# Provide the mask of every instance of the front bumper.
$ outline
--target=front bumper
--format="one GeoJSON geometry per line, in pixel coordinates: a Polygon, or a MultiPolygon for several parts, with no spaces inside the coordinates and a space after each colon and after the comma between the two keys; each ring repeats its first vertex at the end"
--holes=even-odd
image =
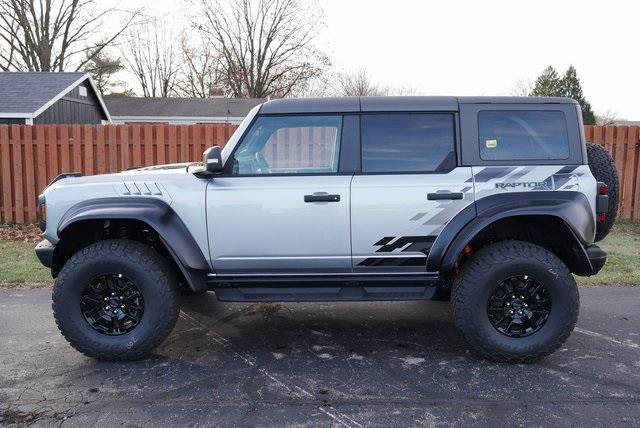
{"type": "Polygon", "coordinates": [[[598,246],[596,245],[588,245],[585,249],[588,259],[591,265],[591,270],[590,275],[595,275],[601,270],[605,263],[607,259],[607,253],[598,246]]]}
{"type": "Polygon", "coordinates": [[[53,263],[53,259],[55,247],[52,243],[45,239],[38,243],[35,249],[36,254],[41,263],[46,267],[51,268],[53,263]]]}

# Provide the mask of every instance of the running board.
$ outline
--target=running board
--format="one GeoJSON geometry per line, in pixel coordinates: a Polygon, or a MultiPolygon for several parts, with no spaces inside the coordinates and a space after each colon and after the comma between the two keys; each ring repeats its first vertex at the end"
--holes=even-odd
{"type": "Polygon", "coordinates": [[[210,288],[214,290],[218,299],[224,301],[254,302],[277,301],[378,301],[401,300],[423,300],[433,298],[441,281],[437,277],[431,276],[382,276],[373,278],[360,276],[322,277],[262,277],[258,278],[244,277],[218,277],[210,281],[210,288]]]}

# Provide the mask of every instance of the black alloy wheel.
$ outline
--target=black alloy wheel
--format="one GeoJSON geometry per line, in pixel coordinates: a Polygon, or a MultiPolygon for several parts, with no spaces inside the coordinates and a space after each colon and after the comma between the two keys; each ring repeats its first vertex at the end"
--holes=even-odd
{"type": "Polygon", "coordinates": [[[81,296],[80,303],[82,312],[85,319],[94,330],[105,335],[114,336],[125,334],[133,330],[140,322],[144,314],[144,300],[142,294],[132,281],[121,274],[107,274],[98,276],[86,286],[81,296]]]}
{"type": "Polygon", "coordinates": [[[517,338],[529,336],[539,331],[544,325],[549,317],[551,310],[551,298],[547,290],[541,283],[527,275],[519,275],[508,278],[500,283],[489,297],[487,304],[487,313],[492,326],[501,333],[509,337],[517,338]]]}

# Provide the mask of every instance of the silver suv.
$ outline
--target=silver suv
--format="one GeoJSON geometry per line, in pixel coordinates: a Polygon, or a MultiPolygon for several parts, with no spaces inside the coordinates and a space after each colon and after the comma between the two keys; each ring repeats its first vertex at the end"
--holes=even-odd
{"type": "Polygon", "coordinates": [[[35,250],[55,278],[53,309],[58,327],[72,346],[89,356],[109,360],[130,360],[144,356],[167,337],[177,320],[180,288],[195,293],[213,290],[220,301],[321,301],[451,299],[454,321],[473,349],[489,359],[513,362],[531,362],[556,350],[573,330],[579,311],[579,293],[573,275],[595,275],[603,266],[607,256],[593,241],[606,235],[616,214],[608,196],[612,183],[597,182],[588,163],[610,177],[612,164],[603,149],[585,145],[579,104],[562,98],[457,97],[356,97],[352,98],[284,99],[269,101],[253,109],[222,150],[213,146],[204,153],[202,163],[164,165],[95,176],[64,174],[53,180],[39,198],[39,221],[45,237],[35,250]]]}

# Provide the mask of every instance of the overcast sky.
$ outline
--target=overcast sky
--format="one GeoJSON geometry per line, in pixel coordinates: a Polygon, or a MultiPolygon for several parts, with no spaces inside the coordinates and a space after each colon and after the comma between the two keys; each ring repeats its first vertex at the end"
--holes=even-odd
{"type": "MultiPolygon", "coordinates": [[[[334,66],[350,70],[365,69],[377,82],[395,86],[414,87],[419,94],[436,95],[508,95],[519,80],[534,79],[548,64],[563,72],[570,63],[576,66],[586,96],[596,112],[616,111],[621,118],[640,121],[640,31],[640,0],[579,1],[575,0],[538,0],[534,1],[494,0],[381,1],[363,0],[320,0],[319,3],[326,13],[326,27],[321,41],[331,55],[334,66]]],[[[147,12],[163,16],[177,27],[188,20],[187,15],[194,12],[188,0],[138,0],[129,4],[145,4],[147,12]]]]}

